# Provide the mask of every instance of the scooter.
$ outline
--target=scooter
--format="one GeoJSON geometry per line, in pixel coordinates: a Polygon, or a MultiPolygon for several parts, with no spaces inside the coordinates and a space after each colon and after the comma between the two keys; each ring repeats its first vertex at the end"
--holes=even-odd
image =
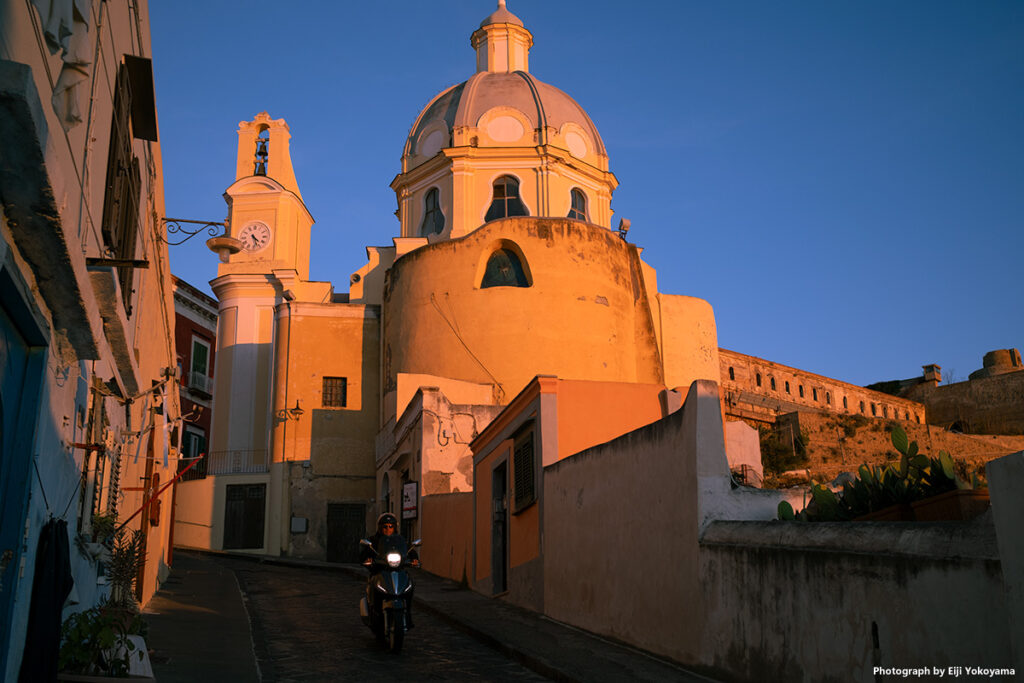
{"type": "MultiPolygon", "coordinates": [[[[364,624],[368,626],[381,641],[385,643],[390,651],[396,654],[400,652],[408,624],[408,600],[412,593],[412,581],[405,568],[412,563],[408,558],[409,547],[401,536],[385,536],[380,539],[376,549],[368,539],[360,540],[360,545],[368,547],[376,555],[371,559],[370,572],[365,596],[360,600],[360,615],[364,624]]],[[[412,542],[412,547],[420,546],[421,540],[412,542]]]]}

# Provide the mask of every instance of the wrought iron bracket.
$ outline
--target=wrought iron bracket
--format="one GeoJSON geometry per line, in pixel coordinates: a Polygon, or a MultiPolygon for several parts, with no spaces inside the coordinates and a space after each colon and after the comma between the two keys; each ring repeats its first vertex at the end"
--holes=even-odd
{"type": "Polygon", "coordinates": [[[166,236],[160,234],[160,239],[171,246],[177,246],[182,244],[198,234],[206,230],[210,237],[227,237],[227,222],[198,221],[165,217],[160,219],[162,225],[166,226],[166,236]],[[168,238],[173,235],[186,235],[175,242],[168,238]],[[188,224],[201,226],[194,229],[190,229],[181,224],[188,224]]]}

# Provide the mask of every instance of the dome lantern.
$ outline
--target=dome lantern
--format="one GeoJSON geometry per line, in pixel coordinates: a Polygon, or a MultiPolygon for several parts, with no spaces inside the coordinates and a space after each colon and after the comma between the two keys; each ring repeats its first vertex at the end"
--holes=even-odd
{"type": "Polygon", "coordinates": [[[524,27],[523,22],[506,8],[505,0],[498,0],[498,9],[482,21],[479,29],[471,35],[471,45],[477,52],[477,72],[510,72],[519,71],[528,72],[528,60],[529,50],[533,43],[532,34],[524,27]]]}

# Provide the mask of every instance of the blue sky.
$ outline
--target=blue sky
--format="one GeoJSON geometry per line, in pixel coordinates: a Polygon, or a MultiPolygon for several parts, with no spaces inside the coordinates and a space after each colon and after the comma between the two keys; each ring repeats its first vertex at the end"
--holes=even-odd
{"type": "MultiPolygon", "coordinates": [[[[960,380],[979,367],[986,350],[1024,346],[1024,312],[1021,259],[1024,216],[1024,3],[1007,1],[647,2],[509,0],[509,7],[534,34],[530,73],[568,92],[587,110],[601,133],[620,184],[611,204],[616,216],[631,219],[630,240],[644,248],[643,258],[657,269],[660,291],[702,297],[714,305],[720,346],[858,384],[919,375],[922,363],[937,363],[960,380]]],[[[365,262],[365,245],[387,245],[398,230],[391,181],[398,172],[402,145],[417,114],[437,92],[472,75],[476,64],[468,37],[497,2],[457,0],[362,2],[151,2],[154,63],[168,216],[222,221],[227,209],[221,195],[234,179],[237,123],[265,110],[290,125],[292,159],[303,198],[315,219],[311,275],[347,292],[348,276],[365,262]]],[[[174,273],[207,291],[218,262],[199,237],[170,251],[174,273]]]]}

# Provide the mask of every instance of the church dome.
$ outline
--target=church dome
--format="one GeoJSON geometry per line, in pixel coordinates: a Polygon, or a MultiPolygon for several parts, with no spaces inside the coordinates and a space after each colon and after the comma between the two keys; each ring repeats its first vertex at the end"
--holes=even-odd
{"type": "Polygon", "coordinates": [[[471,35],[470,43],[476,53],[476,74],[441,92],[428,103],[411,126],[401,157],[401,171],[390,184],[396,195],[401,237],[455,239],[498,217],[521,216],[572,218],[610,229],[612,193],[619,182],[609,170],[608,156],[601,136],[587,113],[569,94],[530,75],[529,56],[533,35],[502,1],[471,35]]]}
{"type": "Polygon", "coordinates": [[[597,128],[582,107],[567,93],[534,77],[528,70],[528,53],[532,43],[532,36],[521,20],[509,11],[501,0],[497,10],[481,22],[481,27],[472,34],[471,45],[477,50],[477,73],[467,80],[443,91],[426,106],[413,124],[403,152],[403,172],[412,169],[436,155],[443,148],[459,146],[480,147],[535,146],[549,144],[566,150],[573,156],[603,170],[607,170],[607,154],[597,128]]]}
{"type": "Polygon", "coordinates": [[[524,71],[508,72],[479,72],[466,81],[451,87],[436,96],[421,113],[412,127],[403,156],[411,162],[407,168],[412,168],[434,156],[442,148],[457,145],[460,141],[453,139],[455,131],[481,128],[484,135],[463,142],[472,146],[506,146],[517,143],[529,145],[551,144],[568,150],[575,157],[586,160],[588,156],[606,157],[606,151],[598,130],[582,107],[567,93],[538,79],[524,71]],[[520,130],[510,119],[529,125],[520,130]]]}

